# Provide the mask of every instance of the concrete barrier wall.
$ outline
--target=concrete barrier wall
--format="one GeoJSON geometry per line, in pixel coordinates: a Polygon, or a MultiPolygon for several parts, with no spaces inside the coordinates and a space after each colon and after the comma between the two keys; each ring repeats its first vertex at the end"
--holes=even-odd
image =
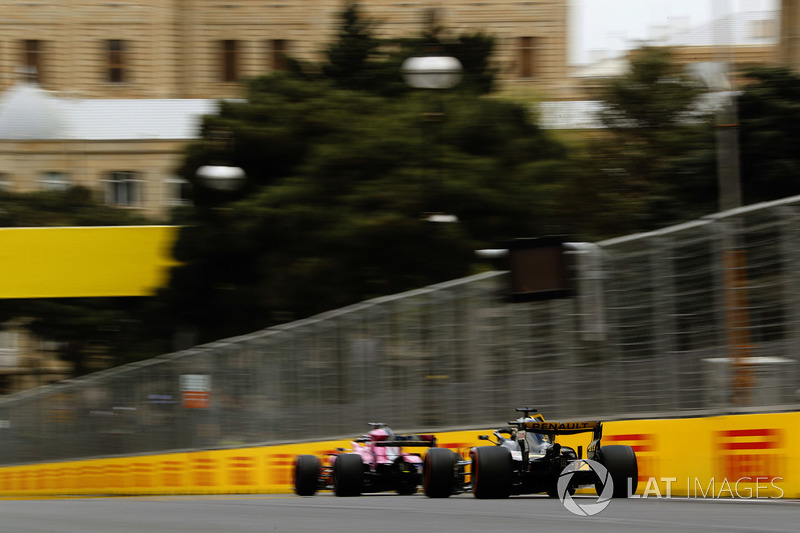
{"type": "MultiPolygon", "coordinates": [[[[790,413],[608,422],[604,426],[604,444],[626,444],[634,447],[639,464],[639,486],[636,494],[650,498],[666,496],[768,498],[800,498],[800,412],[790,413]]],[[[349,440],[308,443],[75,461],[47,464],[23,465],[0,468],[0,496],[115,495],[255,493],[287,493],[293,490],[293,461],[297,454],[325,455],[340,447],[349,447],[349,440]]],[[[482,444],[477,435],[491,433],[487,429],[437,433],[439,445],[459,451],[466,456],[470,447],[482,444]]],[[[559,437],[559,442],[575,447],[588,445],[588,435],[559,437]]]]}

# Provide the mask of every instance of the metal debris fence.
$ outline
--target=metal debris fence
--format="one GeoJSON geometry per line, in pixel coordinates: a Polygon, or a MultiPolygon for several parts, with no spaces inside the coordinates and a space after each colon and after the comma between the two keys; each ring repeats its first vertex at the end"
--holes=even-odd
{"type": "Polygon", "coordinates": [[[571,244],[576,295],[570,298],[526,303],[508,303],[507,272],[490,272],[393,296],[379,298],[300,321],[17,394],[0,399],[0,463],[7,464],[258,444],[357,435],[366,431],[369,421],[383,421],[400,430],[438,430],[456,427],[488,427],[504,423],[518,406],[533,405],[550,418],[616,418],[798,407],[800,323],[800,196],[709,216],[695,222],[597,243],[571,244]]]}

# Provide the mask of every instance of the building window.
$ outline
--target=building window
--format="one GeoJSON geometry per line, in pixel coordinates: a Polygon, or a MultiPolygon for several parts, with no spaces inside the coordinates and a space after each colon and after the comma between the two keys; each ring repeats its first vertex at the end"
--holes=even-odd
{"type": "Polygon", "coordinates": [[[536,42],[537,39],[533,37],[519,37],[519,63],[518,74],[520,78],[531,78],[535,77],[537,73],[536,42]]]}
{"type": "Polygon", "coordinates": [[[11,179],[9,174],[0,172],[0,191],[11,191],[12,187],[11,179]]]}
{"type": "Polygon", "coordinates": [[[108,68],[107,75],[109,83],[121,83],[125,81],[125,42],[121,40],[107,40],[107,50],[108,68]]]}
{"type": "Polygon", "coordinates": [[[423,13],[423,22],[422,26],[424,29],[424,34],[434,36],[440,29],[440,21],[441,17],[440,10],[435,7],[426,8],[423,13]]]}
{"type": "Polygon", "coordinates": [[[234,40],[224,40],[222,43],[222,80],[225,82],[234,82],[238,80],[238,42],[234,40]]]}
{"type": "Polygon", "coordinates": [[[287,70],[288,67],[286,55],[287,49],[287,41],[282,39],[275,39],[271,41],[270,48],[270,62],[271,68],[275,71],[280,71],[287,70]]]}
{"type": "Polygon", "coordinates": [[[114,171],[109,173],[106,181],[105,200],[107,204],[121,206],[137,206],[141,204],[141,196],[142,182],[137,172],[129,171],[114,171]]]}
{"type": "Polygon", "coordinates": [[[66,191],[71,185],[68,175],[61,172],[53,171],[42,172],[39,180],[43,190],[50,191],[66,191]]]}
{"type": "Polygon", "coordinates": [[[38,40],[22,40],[23,52],[23,60],[22,62],[25,74],[28,80],[37,82],[41,84],[43,80],[43,46],[42,41],[38,40]]]}
{"type": "Polygon", "coordinates": [[[186,205],[191,203],[191,184],[186,180],[179,177],[173,176],[167,178],[165,181],[165,193],[164,200],[165,204],[171,206],[186,205]]]}

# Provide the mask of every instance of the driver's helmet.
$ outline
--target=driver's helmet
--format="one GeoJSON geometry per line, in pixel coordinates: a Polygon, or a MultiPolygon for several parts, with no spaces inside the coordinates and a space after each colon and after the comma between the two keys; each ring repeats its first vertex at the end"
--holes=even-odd
{"type": "MultiPolygon", "coordinates": [[[[527,430],[522,430],[520,433],[520,438],[524,438],[531,450],[542,449],[549,448],[552,444],[551,436],[527,430]]],[[[532,417],[527,417],[519,419],[524,424],[530,422],[540,422],[540,419],[532,417]]]]}
{"type": "Polygon", "coordinates": [[[385,426],[373,430],[369,432],[372,440],[376,441],[391,440],[393,433],[391,429],[385,426]]]}

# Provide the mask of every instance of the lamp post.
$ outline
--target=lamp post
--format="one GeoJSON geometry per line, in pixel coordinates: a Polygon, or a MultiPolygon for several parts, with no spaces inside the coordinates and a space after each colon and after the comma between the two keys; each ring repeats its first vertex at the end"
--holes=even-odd
{"type": "MultiPolygon", "coordinates": [[[[734,405],[750,405],[755,384],[755,378],[750,360],[752,345],[750,329],[748,299],[749,285],[747,277],[747,251],[742,240],[741,221],[740,217],[731,217],[731,229],[726,232],[723,265],[724,269],[726,334],[731,373],[729,382],[730,402],[734,405]]],[[[738,111],[733,76],[723,77],[724,84],[713,88],[725,97],[717,113],[716,132],[719,193],[719,211],[736,209],[743,204],[740,165],[738,111]]],[[[725,66],[725,72],[735,69],[735,40],[732,10],[729,0],[714,0],[713,6],[715,24],[714,47],[716,59],[725,66]]]]}
{"type": "MultiPolygon", "coordinates": [[[[406,83],[413,88],[428,90],[440,90],[453,88],[459,83],[462,77],[463,68],[459,60],[453,57],[443,56],[425,56],[421,57],[411,57],[405,60],[402,66],[402,74],[406,83]]],[[[442,393],[442,386],[450,377],[447,368],[443,368],[438,358],[436,347],[429,343],[432,348],[425,378],[425,386],[423,390],[426,406],[426,423],[432,426],[438,425],[440,421],[440,414],[437,406],[443,404],[438,396],[442,393]]],[[[453,223],[459,221],[455,215],[442,213],[423,213],[424,220],[434,223],[453,223]]],[[[427,121],[441,123],[444,117],[443,104],[440,99],[436,112],[423,114],[427,121]]]]}
{"type": "Polygon", "coordinates": [[[233,147],[233,132],[226,126],[212,126],[204,143],[206,152],[211,156],[212,163],[198,168],[195,175],[206,187],[216,191],[232,192],[242,188],[246,179],[246,175],[243,169],[228,164],[229,155],[233,147]]]}
{"type": "MultiPolygon", "coordinates": [[[[403,63],[401,71],[405,82],[413,88],[429,90],[441,90],[453,88],[462,80],[463,68],[458,58],[447,56],[420,56],[407,58],[403,63]]],[[[438,223],[453,223],[459,221],[455,215],[435,212],[425,214],[424,219],[429,222],[438,223]]],[[[427,121],[441,123],[444,118],[443,105],[440,101],[436,111],[423,114],[427,121]]]]}

